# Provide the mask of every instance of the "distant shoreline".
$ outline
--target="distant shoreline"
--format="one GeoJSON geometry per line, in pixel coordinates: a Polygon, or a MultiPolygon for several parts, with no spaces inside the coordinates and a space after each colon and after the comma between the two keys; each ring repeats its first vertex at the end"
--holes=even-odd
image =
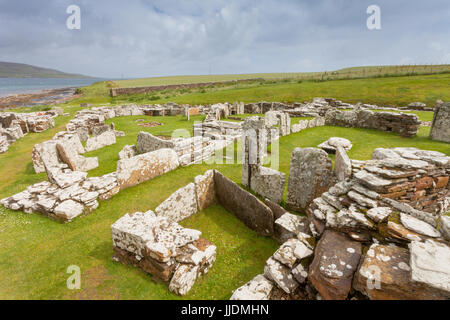
{"type": "Polygon", "coordinates": [[[77,88],[80,88],[81,86],[76,87],[70,87],[60,88],[46,89],[36,90],[35,92],[17,93],[9,94],[5,96],[0,96],[0,110],[5,109],[7,110],[25,106],[48,105],[58,104],[63,103],[77,98],[81,95],[75,93],[77,88]]]}

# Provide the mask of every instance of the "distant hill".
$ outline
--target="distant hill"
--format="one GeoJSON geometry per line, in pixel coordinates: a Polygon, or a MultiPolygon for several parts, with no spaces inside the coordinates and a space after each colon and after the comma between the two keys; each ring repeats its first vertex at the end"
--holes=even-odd
{"type": "Polygon", "coordinates": [[[92,77],[78,74],[73,74],[67,73],[52,69],[44,68],[39,67],[26,64],[6,62],[0,62],[0,78],[90,78],[92,77]]]}

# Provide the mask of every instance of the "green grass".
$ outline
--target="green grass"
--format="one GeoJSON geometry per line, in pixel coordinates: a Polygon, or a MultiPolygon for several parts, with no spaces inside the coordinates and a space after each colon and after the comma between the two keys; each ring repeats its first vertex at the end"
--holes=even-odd
{"type": "Polygon", "coordinates": [[[193,89],[186,93],[175,90],[153,94],[144,94],[120,96],[113,98],[109,97],[105,82],[97,83],[91,86],[83,88],[83,97],[71,103],[81,103],[86,102],[98,104],[106,103],[119,104],[127,103],[150,104],[169,102],[192,104],[209,104],[228,101],[228,102],[241,101],[245,103],[263,101],[300,102],[309,101],[315,97],[332,97],[350,103],[362,102],[382,106],[403,107],[414,101],[420,101],[426,103],[429,107],[433,107],[437,99],[450,100],[450,74],[436,74],[432,75],[403,76],[395,77],[370,78],[347,80],[313,81],[269,81],[258,83],[216,87],[201,89],[193,89]],[[154,96],[160,97],[155,101],[154,96]]]}
{"type": "MultiPolygon", "coordinates": [[[[216,168],[235,182],[240,182],[241,167],[237,164],[227,165],[215,165],[199,164],[175,170],[138,186],[124,190],[110,200],[101,202],[99,207],[92,215],[80,217],[67,224],[58,223],[38,214],[29,215],[0,208],[0,299],[100,299],[104,298],[119,299],[177,299],[181,298],[170,293],[165,284],[153,281],[151,277],[137,268],[122,265],[112,261],[112,247],[110,225],[126,213],[153,209],[177,189],[191,182],[196,175],[204,173],[207,169],[216,168]],[[68,265],[79,265],[82,272],[82,290],[74,291],[66,289],[67,269],[68,265]]],[[[222,207],[216,205],[182,222],[184,226],[198,229],[203,232],[203,237],[215,243],[218,249],[217,261],[207,275],[200,279],[185,298],[190,299],[228,299],[233,290],[263,271],[264,262],[278,246],[272,239],[258,236],[222,207]]],[[[350,139],[354,145],[349,154],[352,159],[369,159],[375,147],[415,147],[443,152],[450,156],[449,144],[433,141],[428,138],[429,128],[422,127],[417,137],[409,139],[393,134],[373,130],[333,127],[326,126],[309,129],[280,139],[280,170],[288,175],[290,158],[293,148],[316,146],[333,135],[350,139]]],[[[45,174],[35,174],[32,168],[31,151],[34,144],[49,139],[57,132],[63,129],[64,125],[71,117],[58,117],[57,127],[40,134],[30,134],[14,144],[7,153],[0,155],[0,197],[5,197],[21,191],[31,184],[45,179],[45,174]]],[[[192,129],[192,122],[205,116],[194,116],[189,122],[181,117],[160,117],[134,116],[113,119],[117,129],[127,131],[127,137],[118,138],[117,144],[88,154],[99,156],[101,168],[93,170],[89,175],[101,175],[115,170],[118,153],[123,145],[135,143],[138,132],[142,130],[158,135],[167,135],[175,128],[192,129]],[[144,128],[137,125],[139,117],[151,121],[164,122],[163,126],[144,128]]],[[[73,113],[77,108],[66,108],[73,113]]]]}

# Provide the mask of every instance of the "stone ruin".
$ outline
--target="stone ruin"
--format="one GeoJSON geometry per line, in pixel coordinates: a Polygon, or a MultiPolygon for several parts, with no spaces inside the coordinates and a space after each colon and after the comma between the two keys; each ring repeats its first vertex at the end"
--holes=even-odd
{"type": "MultiPolygon", "coordinates": [[[[266,262],[264,272],[233,292],[231,300],[325,299],[450,299],[450,190],[448,181],[450,174],[450,158],[441,153],[410,148],[375,149],[372,160],[363,161],[349,160],[350,175],[336,184],[331,169],[331,163],[323,150],[313,148],[297,149],[293,151],[286,204],[293,203],[295,211],[306,212],[306,216],[288,213],[284,208],[268,201],[275,216],[273,237],[282,245],[266,262]]],[[[338,153],[345,153],[344,148],[338,147],[338,153]]]]}
{"type": "Polygon", "coordinates": [[[269,111],[265,113],[265,124],[267,127],[271,127],[279,125],[280,136],[285,136],[290,134],[291,132],[291,125],[290,118],[289,114],[279,111],[269,111]]]}
{"type": "Polygon", "coordinates": [[[82,171],[86,172],[95,168],[98,167],[98,158],[96,157],[86,158],[82,156],[86,151],[82,144],[78,134],[74,133],[69,133],[64,131],[58,133],[50,140],[35,145],[32,152],[33,167],[36,173],[46,172],[46,168],[50,169],[54,167],[68,168],[75,171],[82,171]]]}
{"type": "Polygon", "coordinates": [[[434,113],[433,119],[431,127],[430,134],[431,139],[445,142],[450,143],[450,102],[446,102],[438,101],[435,108],[434,113]]]}
{"type": "Polygon", "coordinates": [[[111,227],[115,261],[136,266],[148,273],[168,284],[171,292],[180,295],[184,295],[191,289],[198,277],[208,272],[216,259],[216,248],[210,241],[200,238],[201,232],[196,230],[184,228],[177,223],[167,218],[156,216],[154,212],[148,211],[144,213],[137,212],[132,215],[127,214],[114,223],[111,227]]]}
{"type": "Polygon", "coordinates": [[[382,131],[397,133],[405,137],[411,137],[417,134],[419,128],[421,123],[417,115],[413,114],[386,112],[374,112],[370,110],[348,111],[343,111],[332,109],[326,113],[325,117],[326,119],[326,125],[334,126],[351,127],[370,129],[374,129],[382,131]]]}
{"type": "Polygon", "coordinates": [[[131,216],[127,214],[111,226],[114,252],[113,259],[122,263],[136,266],[169,284],[169,290],[179,295],[185,295],[192,287],[199,276],[208,272],[216,258],[216,247],[208,241],[200,238],[202,232],[184,228],[176,223],[189,217],[217,202],[238,217],[250,228],[262,235],[272,235],[274,218],[271,209],[255,197],[215,170],[208,170],[205,174],[195,177],[194,181],[176,191],[158,206],[155,210],[144,213],[138,212],[131,216]]]}
{"type": "Polygon", "coordinates": [[[21,138],[28,133],[33,132],[37,133],[42,132],[54,126],[54,119],[61,113],[57,110],[52,110],[52,111],[28,113],[16,113],[10,112],[4,113],[0,113],[0,154],[6,152],[11,144],[21,138]]]}
{"type": "Polygon", "coordinates": [[[87,173],[70,169],[67,164],[58,164],[46,169],[49,181],[40,182],[30,186],[24,191],[10,197],[0,200],[1,204],[8,209],[24,211],[26,213],[40,213],[60,221],[70,221],[75,217],[93,212],[98,206],[98,200],[105,200],[109,199],[121,190],[144,182],[175,169],[179,166],[178,157],[172,149],[162,149],[139,155],[118,161],[117,171],[98,177],[87,178],[87,173]]]}
{"type": "Polygon", "coordinates": [[[196,163],[200,163],[213,156],[214,153],[217,148],[224,148],[223,144],[216,145],[218,141],[214,141],[210,139],[201,137],[200,136],[189,138],[161,139],[163,138],[156,137],[149,133],[145,132],[140,132],[137,139],[137,153],[144,153],[166,148],[173,149],[177,154],[181,166],[187,166],[196,163]]]}
{"type": "Polygon", "coordinates": [[[264,157],[266,154],[267,146],[279,138],[279,130],[267,124],[272,125],[273,123],[267,121],[266,118],[256,117],[249,117],[245,119],[243,126],[244,132],[242,139],[242,184],[247,187],[253,190],[259,195],[266,197],[276,203],[280,203],[284,192],[285,180],[285,174],[273,169],[269,168],[263,166],[264,162],[264,157]]]}

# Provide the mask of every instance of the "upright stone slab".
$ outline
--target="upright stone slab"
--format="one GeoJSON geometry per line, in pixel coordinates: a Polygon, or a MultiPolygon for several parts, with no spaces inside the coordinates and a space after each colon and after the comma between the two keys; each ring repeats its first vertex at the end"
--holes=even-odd
{"type": "Polygon", "coordinates": [[[160,138],[156,137],[151,134],[150,133],[141,131],[138,135],[137,140],[137,149],[139,153],[145,153],[155,151],[161,149],[168,148],[173,149],[175,146],[174,142],[170,140],[164,140],[160,138]]]}
{"type": "Polygon", "coordinates": [[[286,203],[287,209],[302,212],[306,209],[313,199],[318,197],[329,189],[333,182],[332,163],[325,151],[315,148],[294,148],[291,159],[286,203]]]}
{"type": "Polygon", "coordinates": [[[235,183],[227,178],[219,172],[215,170],[214,177],[214,181],[216,193],[216,197],[219,203],[227,210],[231,212],[247,225],[247,226],[261,235],[265,236],[269,236],[273,235],[274,219],[271,209],[253,195],[241,188],[235,183]]]}
{"type": "Polygon", "coordinates": [[[251,183],[252,172],[258,169],[263,163],[267,139],[265,119],[260,117],[254,116],[256,117],[248,117],[244,120],[243,129],[244,132],[242,142],[242,154],[243,158],[242,173],[242,184],[247,187],[250,187],[251,183]]]}
{"type": "Polygon", "coordinates": [[[270,200],[278,204],[280,204],[282,200],[285,188],[285,174],[276,170],[269,168],[260,166],[253,174],[251,181],[250,188],[256,192],[257,194],[270,200]]]}
{"type": "Polygon", "coordinates": [[[155,209],[155,213],[157,216],[166,217],[173,221],[177,222],[182,220],[198,212],[196,195],[194,183],[191,183],[186,186],[177,190],[168,198],[163,202],[155,209]]]}
{"type": "Polygon", "coordinates": [[[335,164],[335,166],[334,171],[336,176],[339,181],[343,181],[346,179],[351,177],[352,173],[352,166],[351,161],[346,152],[345,149],[339,146],[336,151],[335,164]]]}
{"type": "Polygon", "coordinates": [[[431,139],[445,142],[450,143],[450,101],[445,103],[437,103],[435,108],[434,113],[431,130],[430,131],[430,135],[431,139]]]}
{"type": "Polygon", "coordinates": [[[204,175],[200,175],[195,177],[195,184],[198,209],[200,211],[207,208],[215,202],[215,198],[214,175],[214,170],[207,170],[204,175]]]}
{"type": "Polygon", "coordinates": [[[172,149],[159,149],[159,150],[139,155],[131,158],[118,161],[117,170],[117,175],[118,183],[121,189],[137,185],[143,182],[154,178],[177,168],[179,164],[176,152],[172,149]]]}
{"type": "Polygon", "coordinates": [[[116,137],[114,131],[107,131],[97,136],[90,138],[86,141],[86,151],[92,151],[100,149],[106,146],[108,146],[116,143],[116,137]]]}

